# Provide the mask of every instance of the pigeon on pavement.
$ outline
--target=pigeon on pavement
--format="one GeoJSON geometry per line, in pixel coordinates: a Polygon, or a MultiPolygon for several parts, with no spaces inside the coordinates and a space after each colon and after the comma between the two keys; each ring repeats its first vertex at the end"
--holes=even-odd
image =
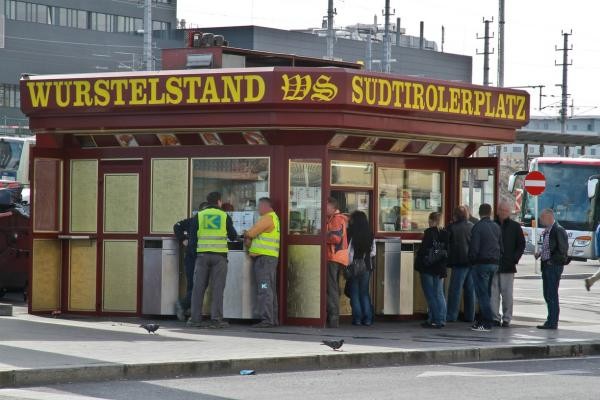
{"type": "Polygon", "coordinates": [[[158,324],[144,324],[140,325],[140,327],[145,329],[149,334],[154,333],[152,334],[156,334],[156,331],[159,329],[160,325],[158,324]]]}
{"type": "Polygon", "coordinates": [[[321,345],[325,345],[329,347],[335,351],[339,350],[343,345],[344,344],[344,340],[342,339],[340,340],[330,340],[332,341],[327,340],[323,340],[321,344],[321,345]]]}

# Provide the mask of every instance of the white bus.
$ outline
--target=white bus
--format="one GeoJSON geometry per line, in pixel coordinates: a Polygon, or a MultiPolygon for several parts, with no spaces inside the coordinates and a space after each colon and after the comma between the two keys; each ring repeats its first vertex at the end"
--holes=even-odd
{"type": "Polygon", "coordinates": [[[30,149],[35,143],[35,137],[26,137],[0,136],[0,184],[4,184],[12,182],[22,183],[24,187],[22,193],[23,201],[29,203],[30,190],[29,187],[29,165],[30,149]]]}
{"type": "MultiPolygon", "coordinates": [[[[546,179],[546,187],[544,193],[539,196],[538,203],[538,213],[547,208],[554,210],[556,219],[567,231],[569,239],[569,256],[574,259],[584,260],[589,259],[596,259],[599,255],[595,253],[595,244],[594,232],[599,222],[600,216],[600,201],[597,201],[598,195],[598,181],[600,177],[600,159],[552,157],[540,157],[532,160],[528,171],[520,171],[513,174],[509,179],[508,190],[513,193],[517,178],[535,170],[542,172],[546,179]]],[[[534,198],[523,191],[520,218],[526,240],[528,252],[533,249],[534,239],[532,222],[538,218],[534,214],[534,198]]],[[[539,225],[535,236],[539,242],[542,229],[539,225]]]]}

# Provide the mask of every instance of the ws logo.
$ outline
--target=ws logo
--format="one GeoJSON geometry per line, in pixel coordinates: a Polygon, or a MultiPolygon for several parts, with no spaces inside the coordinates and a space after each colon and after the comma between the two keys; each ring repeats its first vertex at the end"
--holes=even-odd
{"type": "Polygon", "coordinates": [[[292,76],[285,74],[282,76],[283,82],[282,88],[284,101],[301,101],[306,99],[310,94],[310,100],[326,102],[332,101],[338,95],[338,87],[331,82],[331,76],[321,75],[315,80],[309,75],[302,75],[297,74],[292,76]]]}

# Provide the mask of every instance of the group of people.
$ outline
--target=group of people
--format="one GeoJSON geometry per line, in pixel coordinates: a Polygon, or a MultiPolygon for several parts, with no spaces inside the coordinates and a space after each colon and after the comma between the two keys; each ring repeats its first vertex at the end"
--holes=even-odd
{"type": "MultiPolygon", "coordinates": [[[[479,220],[473,218],[466,206],[459,206],[454,210],[451,224],[445,230],[440,226],[442,214],[434,212],[429,215],[429,228],[425,230],[424,236],[415,261],[416,268],[420,273],[422,287],[428,306],[428,318],[423,327],[441,329],[449,322],[458,322],[462,291],[464,321],[473,323],[471,330],[489,332],[493,326],[510,327],[513,314],[513,290],[516,267],[525,249],[525,241],[521,226],[510,218],[511,204],[505,201],[499,204],[496,217],[492,220],[492,207],[488,204],[482,204],[479,208],[479,220]],[[446,299],[444,292],[444,282],[449,268],[451,272],[446,299]],[[479,312],[477,318],[475,311],[476,300],[479,305],[479,312]]],[[[547,304],[548,314],[546,321],[536,328],[543,329],[557,329],[560,313],[558,290],[563,269],[568,260],[568,239],[566,231],[556,222],[552,209],[544,209],[539,217],[543,227],[541,250],[534,256],[541,259],[544,298],[547,304]]]]}
{"type": "MultiPolygon", "coordinates": [[[[428,307],[428,317],[423,327],[440,329],[448,323],[458,321],[462,294],[463,306],[462,321],[473,322],[472,330],[487,332],[494,326],[509,327],[513,317],[513,289],[516,267],[525,249],[525,241],[521,226],[510,218],[511,206],[509,202],[501,202],[498,207],[496,218],[492,220],[492,207],[483,203],[479,208],[479,219],[472,218],[467,206],[459,206],[454,210],[451,224],[445,229],[441,227],[441,214],[436,212],[429,214],[429,227],[425,232],[415,260],[415,269],[420,272],[421,283],[428,307]],[[446,298],[444,281],[449,269],[451,273],[446,298]],[[480,311],[476,317],[476,301],[480,311]]],[[[184,260],[187,283],[186,296],[175,304],[177,317],[192,327],[221,328],[229,325],[223,318],[223,297],[227,274],[228,242],[239,239],[231,218],[222,208],[221,194],[213,191],[200,206],[197,214],[174,225],[174,233],[186,248],[184,260]],[[211,307],[209,320],[202,319],[205,291],[211,287],[211,307]]],[[[374,237],[366,213],[356,210],[349,216],[340,212],[337,199],[330,197],[327,203],[327,230],[326,235],[327,257],[327,326],[336,329],[339,325],[340,274],[346,278],[345,294],[350,298],[353,325],[369,326],[373,324],[373,304],[370,294],[370,281],[374,267],[375,248],[374,237]]],[[[270,199],[265,197],[258,200],[259,221],[243,234],[247,250],[252,259],[257,292],[257,303],[260,320],[254,327],[265,328],[278,326],[277,275],[280,241],[280,222],[270,199]]],[[[544,298],[547,304],[548,317],[538,329],[557,329],[560,313],[558,290],[564,266],[567,262],[568,240],[566,232],[555,220],[552,209],[544,209],[539,218],[544,227],[541,249],[535,256],[541,259],[544,298]]]]}
{"type": "MultiPolygon", "coordinates": [[[[221,194],[213,191],[207,197],[207,201],[200,205],[198,213],[190,218],[177,222],[174,227],[174,234],[186,248],[184,259],[187,284],[185,297],[176,303],[176,313],[179,320],[186,321],[189,327],[212,328],[223,328],[229,326],[223,317],[223,296],[226,282],[228,263],[228,241],[234,241],[239,238],[231,218],[223,209],[221,194]],[[211,302],[210,319],[206,320],[202,318],[205,293],[210,286],[211,292],[211,302]]],[[[280,242],[280,224],[278,216],[274,211],[270,198],[265,197],[258,200],[259,221],[247,231],[243,232],[246,247],[253,261],[253,270],[257,287],[257,303],[260,320],[254,327],[265,328],[278,325],[278,306],[276,290],[276,279],[280,242]]]]}

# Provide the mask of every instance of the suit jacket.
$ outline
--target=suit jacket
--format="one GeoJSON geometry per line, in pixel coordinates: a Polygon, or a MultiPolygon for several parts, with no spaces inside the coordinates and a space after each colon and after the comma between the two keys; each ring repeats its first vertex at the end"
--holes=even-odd
{"type": "Polygon", "coordinates": [[[549,236],[550,260],[549,260],[551,264],[560,266],[566,264],[568,260],[568,247],[569,249],[568,236],[566,230],[557,222],[555,222],[550,231],[549,236]]]}

